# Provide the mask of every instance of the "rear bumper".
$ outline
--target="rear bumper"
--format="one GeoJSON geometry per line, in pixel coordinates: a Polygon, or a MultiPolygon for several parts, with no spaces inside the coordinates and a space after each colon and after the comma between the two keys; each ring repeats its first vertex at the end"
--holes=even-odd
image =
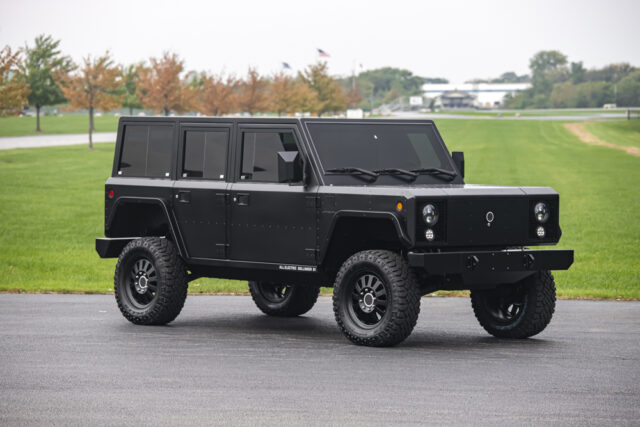
{"type": "Polygon", "coordinates": [[[574,258],[574,250],[525,250],[480,251],[425,253],[416,253],[410,252],[408,256],[409,266],[417,268],[422,268],[430,275],[445,275],[462,274],[466,276],[473,275],[482,275],[500,273],[532,272],[540,270],[566,270],[572,265],[574,258]]]}
{"type": "Polygon", "coordinates": [[[117,258],[120,254],[126,245],[133,240],[138,239],[135,237],[129,237],[125,238],[97,238],[95,243],[95,247],[97,252],[101,258],[117,258]]]}

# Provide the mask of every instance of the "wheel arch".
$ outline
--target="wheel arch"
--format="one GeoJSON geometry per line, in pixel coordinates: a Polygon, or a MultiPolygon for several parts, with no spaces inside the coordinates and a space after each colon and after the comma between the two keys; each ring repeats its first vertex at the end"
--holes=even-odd
{"type": "Polygon", "coordinates": [[[129,197],[125,196],[117,199],[108,213],[105,223],[105,236],[110,237],[165,237],[171,239],[177,247],[179,255],[184,259],[186,254],[183,241],[175,220],[171,215],[171,211],[168,207],[166,201],[160,198],[142,197],[129,197]]]}
{"type": "Polygon", "coordinates": [[[350,256],[357,252],[372,249],[385,249],[397,252],[410,247],[412,243],[403,228],[398,218],[390,212],[364,211],[340,211],[335,214],[329,227],[324,244],[319,255],[319,265],[332,274],[336,273],[342,263],[350,256]]]}

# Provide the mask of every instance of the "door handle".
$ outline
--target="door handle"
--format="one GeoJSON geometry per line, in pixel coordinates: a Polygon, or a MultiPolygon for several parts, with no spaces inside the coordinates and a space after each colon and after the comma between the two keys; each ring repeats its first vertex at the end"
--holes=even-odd
{"type": "Polygon", "coordinates": [[[246,193],[239,193],[233,196],[233,202],[240,206],[248,206],[249,204],[250,195],[246,193]]]}
{"type": "Polygon", "coordinates": [[[177,198],[179,202],[184,203],[190,203],[190,191],[178,191],[178,192],[175,197],[177,198]]]}

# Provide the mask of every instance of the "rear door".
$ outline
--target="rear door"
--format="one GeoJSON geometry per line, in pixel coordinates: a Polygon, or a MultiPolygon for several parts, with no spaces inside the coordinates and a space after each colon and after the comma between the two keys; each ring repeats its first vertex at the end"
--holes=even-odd
{"type": "Polygon", "coordinates": [[[227,209],[226,202],[228,195],[227,171],[229,170],[229,143],[232,132],[232,124],[181,124],[179,134],[178,178],[174,187],[174,210],[189,258],[214,259],[223,259],[227,257],[227,238],[226,231],[227,209]]]}

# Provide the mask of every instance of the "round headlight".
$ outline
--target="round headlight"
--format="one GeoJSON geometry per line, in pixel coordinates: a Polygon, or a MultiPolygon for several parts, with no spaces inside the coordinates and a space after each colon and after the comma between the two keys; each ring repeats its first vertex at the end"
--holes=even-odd
{"type": "Polygon", "coordinates": [[[548,220],[549,216],[549,210],[545,202],[540,202],[535,205],[534,210],[534,215],[536,220],[540,223],[544,223],[548,220]]]}
{"type": "Polygon", "coordinates": [[[426,204],[428,205],[425,205],[422,212],[424,220],[427,225],[432,226],[436,224],[438,220],[438,212],[435,206],[431,204],[426,204]]]}

